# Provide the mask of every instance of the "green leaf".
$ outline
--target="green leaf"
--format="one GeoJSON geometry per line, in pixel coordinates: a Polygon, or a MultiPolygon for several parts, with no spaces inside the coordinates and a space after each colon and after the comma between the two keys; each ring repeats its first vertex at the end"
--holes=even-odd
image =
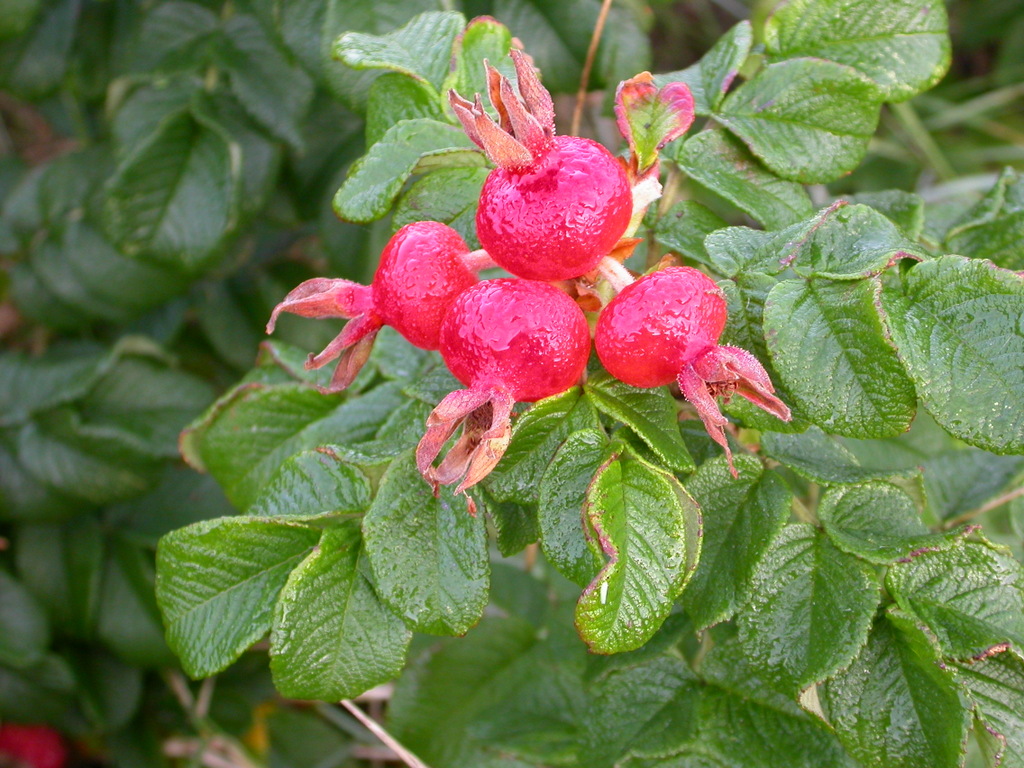
{"type": "Polygon", "coordinates": [[[17,580],[4,570],[0,570],[0,622],[5,630],[0,636],[0,664],[21,668],[29,667],[41,661],[50,642],[50,633],[46,616],[29,591],[17,580]]]}
{"type": "Polygon", "coordinates": [[[706,462],[686,481],[686,488],[703,511],[704,536],[700,561],[693,578],[682,597],[682,604],[698,630],[729,619],[746,600],[754,573],[789,516],[792,503],[792,495],[777,473],[763,471],[762,463],[752,456],[738,455],[733,458],[739,477],[733,477],[723,456],[706,462]]]}
{"type": "Polygon", "coordinates": [[[990,453],[976,449],[964,449],[959,447],[918,461],[924,468],[924,481],[929,510],[935,515],[936,520],[948,520],[976,509],[1005,490],[1024,463],[1024,458],[1016,456],[995,456],[990,453]]]}
{"type": "Polygon", "coordinates": [[[589,485],[608,454],[608,439],[602,430],[588,429],[571,434],[553,456],[540,481],[538,512],[541,546],[548,561],[564,576],[582,587],[594,580],[602,565],[602,560],[596,547],[590,545],[585,537],[583,516],[589,485]]]}
{"type": "Polygon", "coordinates": [[[724,276],[735,278],[742,274],[762,273],[766,276],[776,275],[784,271],[796,252],[811,234],[826,212],[822,212],[810,218],[777,231],[765,231],[742,227],[727,227],[711,233],[704,241],[714,270],[724,276]]]}
{"type": "Polygon", "coordinates": [[[1008,768],[1018,768],[1024,764],[1024,663],[1019,656],[1007,651],[966,664],[959,663],[955,665],[980,718],[986,729],[995,733],[1002,760],[993,763],[1008,768]]]}
{"type": "Polygon", "coordinates": [[[911,476],[917,473],[916,468],[891,467],[875,469],[861,465],[853,453],[835,439],[827,435],[815,426],[801,434],[793,435],[777,433],[768,433],[763,436],[762,448],[767,455],[791,468],[798,474],[810,480],[825,484],[862,482],[867,480],[911,476]]]}
{"type": "Polygon", "coordinates": [[[299,125],[306,112],[313,96],[313,82],[303,69],[290,61],[276,45],[253,16],[237,13],[225,22],[223,42],[218,44],[215,49],[218,60],[227,73],[234,93],[242,104],[259,123],[272,134],[299,149],[303,148],[299,125]]]}
{"type": "Polygon", "coordinates": [[[889,219],[868,206],[839,201],[821,212],[806,238],[801,238],[782,260],[800,275],[807,277],[815,276],[840,280],[864,278],[879,274],[903,258],[922,260],[928,259],[926,252],[904,235],[889,219]]]}
{"type": "Polygon", "coordinates": [[[397,229],[410,223],[427,220],[442,222],[450,226],[459,233],[470,248],[479,246],[476,234],[476,213],[482,186],[490,171],[481,167],[455,167],[438,169],[414,181],[398,200],[391,222],[393,228],[397,229]]]}
{"type": "Polygon", "coordinates": [[[156,597],[156,577],[152,552],[128,541],[122,537],[115,535],[108,538],[107,557],[102,578],[102,586],[98,601],[98,611],[96,632],[98,639],[121,659],[132,666],[155,669],[174,665],[175,659],[165,639],[165,631],[156,597]]]}
{"type": "Polygon", "coordinates": [[[193,467],[211,473],[224,488],[229,498],[240,509],[247,509],[281,464],[296,453],[321,445],[358,443],[372,439],[386,420],[404,401],[397,383],[386,383],[368,393],[345,401],[343,396],[323,394],[304,385],[292,384],[277,385],[243,384],[224,396],[186,430],[181,439],[182,453],[193,467]],[[240,431],[250,436],[244,441],[237,440],[240,431]]]}
{"type": "Polygon", "coordinates": [[[437,646],[399,678],[389,706],[388,732],[433,768],[456,768],[469,765],[483,765],[483,760],[476,759],[479,748],[468,736],[468,730],[478,712],[502,701],[506,692],[522,682],[522,674],[514,675],[516,661],[524,656],[536,643],[536,630],[525,620],[487,617],[461,641],[437,646]]]}
{"type": "Polygon", "coordinates": [[[362,546],[357,523],[326,529],[317,547],[290,575],[277,600],[271,637],[270,665],[276,687],[286,697],[329,701],[351,698],[398,675],[402,668],[411,634],[402,621],[384,607],[360,569],[362,546]]]}
{"type": "Polygon", "coordinates": [[[95,629],[104,563],[105,546],[100,524],[93,515],[81,515],[63,524],[24,525],[19,528],[15,552],[18,574],[22,582],[44,609],[51,623],[64,634],[78,640],[92,640],[95,629]]]}
{"type": "Polygon", "coordinates": [[[831,181],[854,169],[862,160],[880,117],[876,86],[852,68],[818,59],[793,59],[768,66],[728,96],[721,106],[717,119],[744,142],[769,168],[783,178],[804,183],[822,183],[831,181]]]}
{"type": "Polygon", "coordinates": [[[33,722],[43,722],[60,718],[72,704],[75,687],[75,681],[67,662],[57,654],[51,654],[32,667],[22,670],[0,666],[0,716],[7,718],[26,719],[33,722]]]}
{"type": "Polygon", "coordinates": [[[408,178],[416,169],[421,159],[459,152],[459,157],[478,156],[478,161],[459,163],[463,165],[483,165],[483,154],[465,151],[475,147],[464,132],[452,125],[427,118],[418,118],[400,122],[390,127],[381,139],[372,146],[367,154],[353,165],[345,182],[334,198],[334,208],[343,219],[359,223],[368,223],[382,217],[389,209],[408,178]]]}
{"type": "Polygon", "coordinates": [[[600,425],[597,414],[590,399],[576,386],[560,394],[538,401],[516,419],[511,442],[501,461],[485,482],[489,490],[498,500],[522,503],[536,503],[539,494],[538,480],[549,466],[556,451],[567,437],[578,430],[597,429],[600,425]]]}
{"type": "Polygon", "coordinates": [[[931,533],[921,520],[914,500],[896,485],[877,481],[856,485],[837,486],[827,490],[819,502],[816,513],[826,532],[837,546],[845,551],[874,563],[883,565],[917,556],[925,552],[955,546],[965,533],[964,529],[943,533],[931,533]]]}
{"type": "Polygon", "coordinates": [[[795,223],[813,215],[814,208],[808,195],[800,184],[782,179],[767,169],[754,158],[742,142],[721,129],[711,129],[700,132],[683,143],[676,155],[676,162],[687,175],[734,204],[770,229],[778,229],[795,223]]]}
{"type": "Polygon", "coordinates": [[[233,226],[237,201],[237,181],[228,144],[215,132],[202,128],[187,114],[165,120],[156,131],[129,151],[121,160],[113,176],[106,182],[104,212],[107,232],[127,255],[150,258],[185,273],[194,273],[206,268],[217,255],[225,234],[233,226]]]}
{"type": "Polygon", "coordinates": [[[49,412],[23,427],[18,436],[17,453],[23,466],[33,478],[65,495],[98,505],[124,500],[147,490],[153,483],[160,468],[159,460],[151,455],[141,453],[135,440],[119,431],[100,424],[96,426],[83,422],[78,413],[68,407],[49,412]]]}
{"type": "Polygon", "coordinates": [[[881,298],[891,336],[926,408],[944,429],[968,443],[996,453],[1024,453],[1024,370],[1019,361],[1024,358],[1024,337],[1019,323],[1024,305],[1024,277],[995,267],[988,263],[951,255],[915,266],[905,277],[902,289],[884,289],[881,298]]]}
{"type": "Polygon", "coordinates": [[[676,203],[663,215],[658,218],[655,227],[655,235],[658,243],[664,247],[692,260],[710,267],[714,267],[704,245],[705,238],[711,233],[727,225],[722,218],[705,206],[696,202],[687,200],[676,203]]]}
{"type": "Polygon", "coordinates": [[[999,266],[1016,271],[1024,269],[1024,184],[1024,178],[1012,168],[1005,168],[993,188],[946,233],[946,246],[952,252],[975,258],[989,259],[999,266]]]}
{"type": "Polygon", "coordinates": [[[457,34],[466,26],[465,17],[454,11],[420,13],[401,28],[381,36],[355,32],[346,32],[333,44],[333,56],[354,69],[387,69],[421,79],[438,89],[447,74],[453,43],[457,34]]]}
{"type": "Polygon", "coordinates": [[[23,99],[38,99],[58,88],[67,73],[81,7],[79,0],[59,0],[46,4],[36,23],[26,34],[5,43],[0,53],[0,85],[23,99]]]}
{"type": "Polygon", "coordinates": [[[40,0],[4,0],[0,5],[0,40],[16,37],[24,33],[32,24],[40,11],[40,0]]]}
{"type": "Polygon", "coordinates": [[[856,69],[875,82],[886,101],[904,101],[936,84],[950,67],[951,51],[945,5],[939,0],[893,0],[880,4],[872,0],[793,0],[775,10],[764,26],[765,46],[771,60],[814,57],[841,63],[856,69]]]}
{"type": "Polygon", "coordinates": [[[483,517],[470,517],[465,495],[454,495],[443,486],[437,496],[418,472],[414,455],[410,452],[394,461],[383,478],[377,495],[363,521],[365,544],[379,594],[392,610],[417,631],[432,634],[463,634],[478,621],[487,602],[489,574],[485,523],[483,517]]]}
{"type": "Polygon", "coordinates": [[[12,349],[0,355],[0,423],[7,425],[23,423],[33,414],[80,398],[93,386],[100,375],[111,363],[111,358],[97,346],[85,344],[66,344],[52,347],[43,355],[34,358],[12,349]]]}
{"type": "Polygon", "coordinates": [[[358,469],[346,463],[329,447],[322,447],[296,454],[283,463],[268,481],[247,511],[251,515],[259,517],[301,516],[306,517],[360,513],[369,507],[371,493],[369,481],[358,469]]]}
{"type": "Polygon", "coordinates": [[[904,235],[916,242],[922,233],[925,221],[925,207],[923,199],[916,194],[894,189],[872,192],[863,192],[847,196],[846,199],[852,204],[866,205],[878,211],[898,226],[904,235]]]}
{"type": "Polygon", "coordinates": [[[1010,642],[1019,650],[1024,648],[1024,573],[1020,564],[1006,552],[985,543],[968,542],[954,548],[938,552],[927,552],[906,562],[895,563],[888,571],[885,584],[901,608],[922,620],[936,636],[945,655],[960,659],[980,657],[994,647],[1010,642]]]}
{"type": "Polygon", "coordinates": [[[890,612],[876,621],[867,643],[852,664],[820,689],[821,700],[841,742],[861,764],[909,768],[924,765],[946,768],[961,766],[969,722],[969,710],[953,676],[944,668],[924,633],[906,618],[890,612]]]}
{"type": "Polygon", "coordinates": [[[695,569],[700,554],[701,532],[700,510],[674,476],[621,449],[598,470],[588,490],[583,513],[608,561],[597,576],[584,591],[576,607],[576,624],[581,636],[593,652],[612,653],[634,649],[644,644],[660,627],[695,569]]]}
{"type": "Polygon", "coordinates": [[[216,13],[198,3],[171,0],[151,7],[141,24],[132,49],[131,68],[134,72],[145,73],[155,72],[167,73],[193,70],[206,62],[215,41],[219,44],[223,42],[217,35],[220,25],[216,13]]]}
{"type": "Polygon", "coordinates": [[[750,54],[753,38],[752,26],[749,21],[744,20],[727,31],[698,62],[687,69],[656,76],[655,81],[660,87],[672,82],[685,82],[689,87],[694,98],[696,114],[711,115],[720,105],[744,62],[750,54]]]}
{"type": "Polygon", "coordinates": [[[469,99],[475,93],[486,94],[489,88],[483,63],[486,59],[490,64],[501,69],[505,63],[510,61],[508,56],[513,40],[511,31],[505,25],[493,18],[486,16],[479,16],[472,19],[461,33],[455,38],[452,59],[452,65],[441,89],[442,94],[452,89],[469,99]]]}
{"type": "Polygon", "coordinates": [[[738,617],[740,636],[745,651],[773,685],[786,692],[796,693],[833,674],[851,662],[865,642],[880,595],[880,587],[872,569],[866,564],[834,547],[828,539],[809,524],[789,524],[772,543],[751,582],[749,603],[738,617]]]}
{"type": "Polygon", "coordinates": [[[602,372],[588,378],[585,389],[587,396],[598,410],[624,423],[640,437],[661,461],[674,470],[688,471],[693,469],[694,465],[679,430],[676,404],[666,387],[639,389],[623,383],[606,373],[602,372]]]}
{"type": "Polygon", "coordinates": [[[445,121],[439,97],[436,91],[426,83],[403,74],[387,73],[374,80],[369,92],[367,109],[365,134],[367,147],[371,147],[385,135],[388,129],[401,120],[416,119],[421,118],[445,121]]]}
{"type": "Polygon", "coordinates": [[[593,768],[609,768],[627,754],[656,757],[671,755],[696,736],[701,702],[700,683],[685,660],[670,656],[660,656],[637,666],[615,670],[600,680],[585,720],[585,739],[580,756],[580,764],[593,768]]]}
{"type": "Polygon", "coordinates": [[[881,290],[880,280],[834,281],[826,279],[781,281],[771,290],[764,305],[764,331],[774,367],[801,414],[829,433],[858,438],[879,438],[893,436],[907,431],[917,409],[915,391],[885,333],[876,304],[881,290]]]}
{"type": "Polygon", "coordinates": [[[310,552],[320,539],[320,531],[296,523],[237,517],[205,521],[170,533],[161,540],[157,553],[157,598],[167,626],[167,640],[192,678],[205,677],[224,669],[271,628],[274,603],[289,574],[310,552]]]}

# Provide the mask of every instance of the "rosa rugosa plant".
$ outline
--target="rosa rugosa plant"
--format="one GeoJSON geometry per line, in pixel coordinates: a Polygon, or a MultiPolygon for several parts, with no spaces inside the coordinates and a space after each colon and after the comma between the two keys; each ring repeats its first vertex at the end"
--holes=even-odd
{"type": "MultiPolygon", "coordinates": [[[[0,337],[13,349],[0,355],[0,719],[58,725],[78,758],[109,765],[365,765],[373,761],[444,766],[988,766],[1020,764],[1022,381],[1019,133],[1014,4],[985,0],[798,0],[760,4],[748,22],[733,2],[680,26],[698,4],[459,0],[438,11],[424,2],[125,2],[0,0],[0,337]],[[498,390],[424,337],[481,278],[503,281],[476,222],[489,175],[535,179],[550,171],[565,213],[575,200],[602,200],[587,235],[548,249],[564,232],[556,215],[526,230],[508,258],[562,268],[549,288],[596,332],[639,287],[682,266],[698,270],[725,327],[691,336],[734,356],[693,385],[726,437],[736,475],[679,382],[634,387],[648,344],[623,371],[597,354],[546,398],[525,397],[495,426],[504,395],[444,425],[425,481],[416,457],[433,412],[455,390],[498,390]],[[409,224],[446,231],[457,259],[427,258],[423,275],[396,271],[395,305],[379,306],[375,275],[388,240],[409,224]],[[716,381],[755,359],[791,416],[764,409],[716,381]],[[467,96],[472,123],[515,155],[525,146],[538,170],[508,172],[468,135],[449,92],[467,96]],[[366,699],[385,729],[386,748],[353,723],[362,703],[303,705],[293,699],[346,700],[390,680],[366,699]],[[269,340],[261,328],[290,289],[313,278],[308,294],[291,295],[269,340]],[[340,378],[304,362],[324,348],[338,352],[340,378]],[[567,178],[594,168],[603,196],[588,197],[567,178]],[[350,317],[345,351],[319,313],[350,317]],[[579,132],[566,125],[585,69],[586,77],[579,132]],[[558,162],[561,142],[587,152],[584,162],[558,162]],[[949,8],[959,49],[950,69],[949,8]]],[[[548,352],[521,354],[530,381],[552,374],[548,352]]],[[[495,301],[493,325],[494,357],[514,322],[495,301]]]]}

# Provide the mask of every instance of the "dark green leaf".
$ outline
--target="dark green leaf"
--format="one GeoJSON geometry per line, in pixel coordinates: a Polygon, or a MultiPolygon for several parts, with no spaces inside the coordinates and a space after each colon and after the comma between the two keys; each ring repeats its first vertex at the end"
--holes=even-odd
{"type": "Polygon", "coordinates": [[[15,351],[9,351],[0,356],[0,423],[13,425],[24,422],[30,415],[80,398],[94,385],[97,379],[112,361],[99,347],[85,344],[53,346],[44,356],[31,357],[15,351]]]}
{"type": "Polygon", "coordinates": [[[881,297],[886,321],[898,351],[928,411],[945,430],[968,443],[998,453],[1024,453],[1024,368],[1019,364],[1024,357],[1024,338],[1020,322],[1024,307],[1024,277],[983,262],[950,255],[935,261],[915,265],[906,277],[902,289],[884,290],[881,297]]]}
{"type": "Polygon", "coordinates": [[[598,547],[588,542],[584,532],[584,508],[590,483],[608,455],[608,440],[603,431],[591,429],[572,433],[553,457],[540,482],[538,512],[541,546],[548,561],[564,576],[582,587],[590,583],[599,572],[602,562],[598,547]]]}
{"type": "Polygon", "coordinates": [[[418,118],[400,122],[390,127],[381,139],[372,146],[367,154],[353,165],[345,182],[334,198],[334,208],[343,219],[364,224],[382,217],[389,209],[408,178],[414,171],[422,158],[459,152],[460,165],[483,165],[483,155],[472,151],[475,147],[462,130],[452,125],[427,118],[418,118]],[[471,156],[479,159],[470,161],[471,156]]]}
{"type": "Polygon", "coordinates": [[[50,633],[46,616],[29,591],[16,579],[4,570],[0,570],[0,626],[4,626],[4,631],[0,635],[0,664],[20,668],[29,667],[41,661],[50,641],[50,633]]]}
{"type": "Polygon", "coordinates": [[[417,631],[433,634],[463,634],[478,621],[487,602],[489,574],[485,524],[482,516],[470,517],[464,495],[455,495],[443,486],[436,497],[431,487],[418,472],[414,455],[409,453],[393,461],[382,481],[378,493],[364,519],[365,545],[379,593],[392,610],[417,631]]]}
{"type": "Polygon", "coordinates": [[[274,43],[254,17],[246,14],[235,14],[224,23],[224,41],[216,47],[217,57],[229,76],[233,91],[241,103],[262,126],[279,138],[300,149],[302,145],[298,124],[303,118],[313,96],[313,84],[306,72],[287,58],[274,43]]]}
{"type": "Polygon", "coordinates": [[[684,660],[670,656],[659,656],[646,663],[613,671],[594,686],[595,695],[586,719],[585,741],[580,756],[580,763],[591,768],[610,767],[628,753],[641,756],[662,757],[675,753],[682,746],[694,739],[698,728],[701,699],[699,681],[684,660]]]}
{"type": "Polygon", "coordinates": [[[129,256],[142,255],[187,273],[199,271],[209,265],[234,219],[238,192],[229,146],[219,135],[198,125],[190,116],[183,115],[164,121],[159,129],[133,148],[121,160],[114,174],[107,182],[104,212],[108,232],[129,256]]]}
{"type": "Polygon", "coordinates": [[[62,634],[81,640],[90,640],[94,633],[103,572],[105,546],[100,525],[92,515],[81,515],[61,525],[26,525],[19,528],[15,552],[18,573],[22,581],[45,610],[52,624],[60,629],[62,634]]]}
{"type": "Polygon", "coordinates": [[[613,653],[637,648],[647,641],[662,624],[696,567],[702,542],[700,509],[674,476],[621,449],[598,470],[588,490],[583,514],[608,561],[582,594],[576,608],[576,624],[582,638],[594,652],[613,653]]]}
{"type": "Polygon", "coordinates": [[[769,168],[783,178],[806,183],[829,182],[852,170],[861,162],[879,118],[878,94],[875,85],[850,67],[819,59],[793,59],[768,66],[725,98],[717,118],[731,131],[740,137],[769,168]]]}
{"type": "Polygon", "coordinates": [[[950,548],[965,534],[963,529],[947,533],[930,533],[920,517],[914,500],[896,485],[877,481],[857,485],[837,486],[826,491],[817,508],[817,515],[826,531],[836,545],[845,551],[874,563],[885,564],[913,557],[927,551],[950,548]]]}
{"type": "Polygon", "coordinates": [[[728,227],[712,233],[704,241],[714,270],[725,277],[735,277],[743,273],[762,273],[766,275],[775,275],[785,270],[788,263],[820,222],[821,218],[827,212],[822,212],[809,219],[797,223],[777,231],[765,231],[742,227],[728,227]]]}
{"type": "Polygon", "coordinates": [[[477,486],[474,495],[478,504],[483,506],[494,528],[495,540],[498,550],[505,558],[521,551],[538,540],[539,532],[536,505],[511,502],[498,501],[481,486],[477,486]]]}
{"type": "Polygon", "coordinates": [[[764,672],[764,676],[782,691],[795,693],[833,674],[850,663],[866,640],[871,621],[880,598],[880,588],[872,569],[858,559],[835,548],[824,534],[806,524],[789,524],[773,542],[757,570],[751,583],[749,604],[738,616],[740,636],[745,651],[764,672]]]}
{"type": "Polygon", "coordinates": [[[741,21],[722,36],[708,52],[694,65],[684,70],[656,76],[655,81],[661,87],[670,82],[686,82],[693,95],[697,114],[710,115],[718,108],[751,50],[753,35],[750,21],[741,21]]]}
{"type": "Polygon", "coordinates": [[[940,0],[890,0],[882,4],[871,0],[792,0],[774,12],[765,25],[765,43],[769,56],[775,60],[799,57],[815,57],[841,63],[857,69],[875,82],[887,101],[904,101],[936,84],[949,68],[951,55],[945,6],[940,0]]]}
{"type": "Polygon", "coordinates": [[[799,183],[782,179],[761,165],[740,141],[721,129],[704,130],[688,139],[677,152],[676,161],[686,174],[734,204],[770,229],[778,229],[795,223],[812,215],[814,208],[808,195],[799,183]]]}
{"type": "Polygon", "coordinates": [[[996,456],[980,450],[959,448],[947,451],[918,461],[924,468],[924,480],[928,507],[938,520],[947,520],[969,512],[980,507],[1004,490],[1024,464],[1024,458],[1017,456],[996,456]]]}
{"type": "Polygon", "coordinates": [[[58,87],[67,73],[71,51],[81,7],[80,0],[57,0],[46,5],[40,15],[37,22],[25,35],[5,43],[0,53],[0,85],[22,98],[36,99],[46,95],[58,87]]]}
{"type": "Polygon", "coordinates": [[[587,396],[599,410],[624,423],[638,435],[662,462],[672,469],[685,471],[693,469],[694,465],[680,434],[678,423],[677,406],[666,387],[639,389],[623,383],[603,372],[588,378],[586,385],[587,396]]]}
{"type": "Polygon", "coordinates": [[[881,288],[880,281],[838,281],[815,279],[781,281],[770,291],[764,307],[764,330],[774,367],[801,414],[829,433],[858,438],[880,438],[901,434],[908,429],[916,411],[915,391],[885,333],[876,305],[881,288]]]}
{"type": "MultiPolygon", "coordinates": [[[[102,579],[102,589],[98,599],[97,637],[122,660],[133,666],[148,668],[160,668],[175,664],[174,656],[165,639],[165,630],[156,599],[156,577],[152,552],[113,535],[108,541],[107,558],[102,579]]],[[[217,632],[222,629],[218,623],[217,632]]]]}
{"type": "Polygon", "coordinates": [[[483,765],[478,745],[468,738],[468,728],[480,711],[502,701],[506,692],[523,683],[522,673],[514,674],[516,662],[534,646],[536,631],[528,622],[518,619],[485,618],[464,640],[438,646],[399,679],[389,707],[388,732],[433,768],[456,768],[469,765],[483,765]]]}
{"type": "Polygon", "coordinates": [[[154,5],[144,18],[136,37],[131,64],[131,68],[137,72],[157,72],[164,73],[190,70],[204,64],[210,55],[220,25],[216,14],[199,3],[172,0],[154,5]]]}
{"type": "Polygon", "coordinates": [[[1024,661],[1018,656],[1010,652],[1003,652],[968,664],[955,664],[983,725],[994,733],[1002,759],[994,764],[1010,768],[1018,768],[1024,764],[1024,661]]]}
{"type": "Polygon", "coordinates": [[[1016,170],[1007,167],[1002,173],[994,186],[946,235],[946,246],[953,252],[976,258],[990,259],[999,266],[1013,270],[1024,270],[1024,180],[1016,170]]]}
{"type": "Polygon", "coordinates": [[[894,564],[886,576],[886,586],[901,607],[924,622],[936,636],[945,655],[961,659],[980,657],[994,647],[1011,641],[1019,650],[1024,648],[1024,573],[1020,564],[1008,553],[985,543],[968,542],[952,549],[936,552],[926,552],[908,561],[894,564]]]}
{"type": "Polygon", "coordinates": [[[969,710],[953,676],[944,668],[925,634],[904,617],[890,613],[876,621],[866,644],[849,668],[839,673],[821,689],[821,700],[841,742],[864,765],[882,765],[894,768],[910,768],[925,765],[941,768],[954,768],[961,765],[969,723],[969,710]]]}
{"type": "Polygon", "coordinates": [[[319,540],[320,531],[298,524],[253,518],[222,518],[193,525],[170,533],[161,540],[157,553],[158,576],[156,594],[167,625],[167,641],[180,658],[186,671],[194,677],[203,677],[222,670],[270,629],[274,604],[291,571],[306,557],[319,540]]]}
{"type": "Polygon", "coordinates": [[[0,40],[11,38],[23,34],[32,24],[40,10],[40,0],[4,0],[0,6],[0,40]]]}
{"type": "Polygon", "coordinates": [[[402,621],[384,607],[360,569],[362,545],[357,523],[326,529],[317,547],[290,575],[278,598],[271,637],[271,669],[276,687],[283,695],[293,698],[332,700],[351,698],[396,676],[401,671],[411,634],[402,621]]]}
{"type": "Polygon", "coordinates": [[[52,653],[35,666],[22,670],[0,666],[0,716],[33,722],[43,722],[59,718],[71,704],[76,682],[64,658],[52,653]]]}
{"type": "Polygon", "coordinates": [[[471,249],[480,246],[476,236],[476,214],[481,188],[490,171],[482,167],[455,167],[439,169],[423,176],[414,182],[398,200],[392,220],[392,225],[395,229],[413,222],[426,220],[439,221],[450,226],[460,234],[471,249]]]}
{"type": "Polygon", "coordinates": [[[698,630],[730,618],[746,600],[753,574],[791,513],[792,497],[781,478],[773,472],[764,472],[760,461],[748,455],[736,455],[733,460],[740,477],[734,479],[723,456],[706,462],[686,481],[686,487],[703,511],[704,536],[700,561],[692,581],[683,594],[682,603],[698,630]]]}

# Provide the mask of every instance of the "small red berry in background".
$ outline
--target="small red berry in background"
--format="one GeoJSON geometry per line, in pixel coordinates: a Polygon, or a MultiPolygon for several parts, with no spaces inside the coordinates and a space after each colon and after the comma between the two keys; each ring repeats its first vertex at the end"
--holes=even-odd
{"type": "Polygon", "coordinates": [[[507,79],[489,66],[490,98],[500,117],[500,127],[485,113],[478,94],[473,104],[452,91],[449,95],[452,106],[470,138],[482,148],[497,166],[484,183],[476,216],[477,232],[481,245],[497,264],[518,277],[548,281],[572,279],[594,270],[603,257],[611,252],[627,230],[633,213],[633,196],[624,165],[600,144],[585,138],[554,135],[554,113],[551,99],[524,53],[515,50],[511,53],[516,69],[521,102],[507,79]]]}
{"type": "Polygon", "coordinates": [[[570,297],[548,284],[529,280],[499,279],[480,282],[457,297],[442,324],[440,352],[451,373],[469,388],[450,393],[428,417],[427,430],[417,449],[417,462],[422,475],[435,485],[459,482],[458,491],[464,491],[486,476],[502,457],[511,437],[511,413],[515,402],[531,402],[566,391],[577,382],[585,370],[590,348],[590,332],[584,313],[570,297]],[[460,425],[464,426],[462,436],[437,468],[432,465],[444,446],[460,425]]]}
{"type": "Polygon", "coordinates": [[[599,358],[609,373],[627,384],[638,387],[655,387],[677,381],[684,396],[694,405],[710,436],[725,449],[732,472],[736,474],[723,427],[728,423],[715,402],[716,395],[738,394],[786,422],[791,419],[790,411],[774,394],[774,388],[764,368],[752,354],[737,347],[719,346],[717,342],[725,326],[727,311],[725,299],[715,282],[698,270],[687,267],[671,267],[644,276],[625,288],[604,308],[597,322],[595,344],[599,358]]]}
{"type": "Polygon", "coordinates": [[[289,293],[275,308],[267,326],[267,332],[272,334],[279,313],[287,312],[310,318],[340,317],[351,319],[340,334],[320,353],[309,357],[306,364],[307,369],[319,368],[336,359],[338,364],[327,391],[339,391],[348,387],[368,358],[376,335],[383,325],[391,325],[413,345],[428,350],[438,350],[441,323],[448,308],[458,295],[478,280],[465,261],[471,250],[455,230],[439,222],[422,221],[406,225],[395,233],[384,248],[372,285],[365,286],[343,279],[317,278],[305,281],[289,293]]]}
{"type": "Polygon", "coordinates": [[[4,768],[64,768],[68,761],[68,754],[61,733],[45,725],[25,725],[6,723],[0,727],[0,765],[4,768]]]}

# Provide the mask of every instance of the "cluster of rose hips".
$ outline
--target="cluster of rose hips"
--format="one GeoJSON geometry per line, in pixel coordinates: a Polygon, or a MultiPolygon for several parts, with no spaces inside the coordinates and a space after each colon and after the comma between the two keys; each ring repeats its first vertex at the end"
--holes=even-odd
{"type": "MultiPolygon", "coordinates": [[[[669,267],[634,279],[611,254],[627,255],[636,241],[627,237],[645,211],[652,172],[638,174],[636,163],[620,161],[601,145],[586,138],[555,135],[553,103],[524,53],[512,51],[519,89],[488,65],[489,96],[499,121],[488,116],[478,94],[472,103],[450,91],[450,105],[470,137],[496,165],[483,184],[475,223],[482,250],[472,252],[458,233],[442,223],[426,221],[403,226],[385,246],[372,285],[365,286],[341,279],[318,278],[301,283],[276,307],[267,328],[271,332],[280,311],[311,317],[349,317],[343,331],[321,352],[308,358],[309,369],[339,360],[328,391],[347,388],[367,358],[379,328],[389,324],[416,347],[439,351],[452,374],[468,388],[451,393],[432,411],[416,454],[420,471],[433,485],[458,483],[457,491],[465,491],[492,471],[511,439],[511,413],[516,402],[532,402],[564,392],[581,380],[591,349],[591,329],[580,303],[599,312],[594,339],[599,359],[613,376],[636,387],[654,387],[677,381],[683,395],[695,406],[710,435],[730,453],[715,396],[736,392],[784,420],[790,417],[759,361],[744,350],[716,344],[726,322],[726,304],[719,286],[701,272],[687,267],[669,267]],[[603,277],[621,292],[602,307],[594,286],[603,277]],[[516,277],[478,281],[476,272],[488,266],[499,266],[516,277]],[[463,432],[438,466],[434,461],[461,425],[463,432]]],[[[636,77],[640,87],[652,88],[649,75],[636,77]]]]}

